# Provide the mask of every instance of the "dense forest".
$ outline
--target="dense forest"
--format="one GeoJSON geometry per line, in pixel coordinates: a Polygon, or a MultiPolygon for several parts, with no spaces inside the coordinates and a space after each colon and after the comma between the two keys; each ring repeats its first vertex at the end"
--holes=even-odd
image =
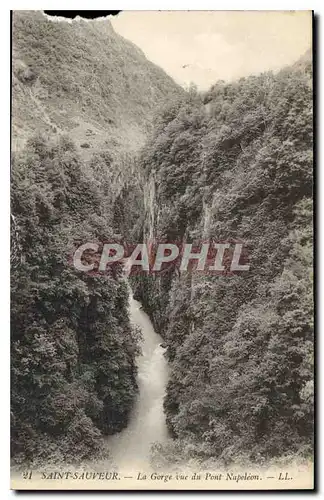
{"type": "Polygon", "coordinates": [[[124,192],[136,207],[138,181],[133,181],[137,151],[143,143],[156,111],[163,103],[184,92],[164,71],[148,61],[139,49],[114,31],[109,21],[99,22],[80,21],[73,24],[52,22],[38,11],[20,11],[13,14],[12,78],[12,127],[11,222],[12,245],[11,300],[11,427],[12,456],[15,463],[74,462],[104,454],[103,437],[118,432],[127,425],[137,391],[135,358],[139,351],[138,333],[130,324],[128,308],[129,288],[118,265],[114,275],[88,275],[73,268],[71,258],[76,246],[89,241],[100,243],[121,234],[134,225],[135,219],[124,217],[124,192]],[[131,183],[133,188],[132,193],[127,189],[131,183]]]}
{"type": "Polygon", "coordinates": [[[77,462],[104,454],[104,436],[115,434],[126,427],[138,392],[136,358],[140,351],[140,333],[131,325],[128,302],[130,285],[163,339],[170,371],[163,407],[171,440],[167,446],[155,446],[155,459],[163,463],[192,459],[204,464],[211,460],[226,463],[243,460],[260,461],[292,456],[311,457],[313,446],[313,244],[312,69],[309,53],[293,66],[229,83],[219,80],[206,92],[180,89],[162,70],[149,62],[138,48],[115,33],[109,22],[54,23],[35,11],[14,14],[13,39],[13,145],[11,186],[12,240],[11,307],[11,427],[12,455],[14,463],[77,462]],[[117,239],[131,243],[150,242],[243,242],[250,271],[239,273],[206,274],[169,268],[164,273],[126,277],[121,264],[114,267],[114,273],[86,274],[71,266],[71,257],[77,245],[90,241],[99,243],[117,239]]]}
{"type": "Polygon", "coordinates": [[[127,313],[128,301],[127,283],[122,278],[122,268],[117,276],[90,276],[76,270],[68,263],[76,241],[99,241],[112,235],[112,215],[104,208],[109,197],[101,171],[99,177],[84,167],[74,145],[69,139],[62,137],[58,142],[50,143],[41,138],[29,139],[26,149],[13,158],[12,185],[12,209],[14,216],[14,226],[18,228],[18,238],[13,255],[12,278],[12,381],[12,453],[17,461],[49,458],[54,461],[82,459],[98,453],[102,446],[102,434],[112,434],[125,426],[137,391],[135,357],[138,350],[137,333],[131,329],[127,313]]]}
{"type": "Polygon", "coordinates": [[[142,153],[141,166],[147,177],[146,197],[147,217],[141,232],[159,241],[232,241],[240,239],[248,251],[250,271],[240,274],[224,273],[218,277],[198,273],[166,271],[163,276],[143,276],[132,279],[136,296],[141,300],[167,344],[171,373],[164,406],[169,429],[176,442],[173,458],[181,453],[207,460],[211,457],[229,462],[241,457],[257,460],[286,455],[312,456],[313,388],[312,191],[312,91],[310,58],[306,55],[302,61],[275,74],[267,73],[242,79],[233,83],[218,82],[204,95],[191,89],[186,97],[166,109],[158,118],[155,130],[142,153]]]}

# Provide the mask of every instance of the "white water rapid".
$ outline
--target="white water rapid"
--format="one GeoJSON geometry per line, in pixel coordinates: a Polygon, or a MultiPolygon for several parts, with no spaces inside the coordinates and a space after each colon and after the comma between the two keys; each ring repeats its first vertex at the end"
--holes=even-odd
{"type": "Polygon", "coordinates": [[[108,442],[112,460],[120,471],[130,472],[140,470],[150,470],[150,450],[152,443],[157,442],[164,443],[167,439],[167,431],[163,409],[163,401],[167,380],[167,362],[163,354],[165,350],[160,344],[164,341],[154,330],[153,326],[148,316],[141,308],[141,304],[132,297],[130,292],[130,318],[132,323],[140,328],[142,333],[141,354],[137,359],[139,394],[126,429],[110,438],[108,442]]]}

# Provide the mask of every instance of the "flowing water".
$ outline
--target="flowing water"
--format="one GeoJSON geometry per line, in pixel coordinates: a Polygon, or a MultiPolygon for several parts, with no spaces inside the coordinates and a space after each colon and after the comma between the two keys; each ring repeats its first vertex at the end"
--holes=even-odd
{"type": "Polygon", "coordinates": [[[141,303],[133,299],[130,293],[130,318],[132,323],[140,328],[142,333],[141,354],[137,359],[139,394],[126,429],[110,438],[108,442],[112,459],[119,469],[129,472],[137,470],[148,470],[150,465],[150,450],[152,443],[157,442],[164,443],[168,438],[163,407],[163,401],[167,380],[167,362],[164,356],[165,349],[160,345],[163,340],[154,330],[153,326],[148,316],[141,308],[141,303]]]}

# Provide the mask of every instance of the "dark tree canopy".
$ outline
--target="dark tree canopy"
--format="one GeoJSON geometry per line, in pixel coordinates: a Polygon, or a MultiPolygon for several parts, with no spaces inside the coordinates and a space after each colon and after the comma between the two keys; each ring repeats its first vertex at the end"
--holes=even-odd
{"type": "MultiPolygon", "coordinates": [[[[169,273],[162,277],[144,277],[133,279],[136,293],[153,319],[156,328],[167,341],[171,372],[165,403],[168,426],[183,452],[206,460],[213,456],[228,462],[244,456],[252,460],[292,454],[311,456],[313,431],[313,337],[312,236],[312,93],[310,64],[306,62],[275,74],[267,73],[242,79],[233,83],[217,82],[204,96],[192,90],[184,99],[166,109],[157,121],[154,135],[142,154],[142,166],[151,182],[155,184],[155,215],[145,219],[156,221],[152,230],[158,240],[181,238],[190,242],[210,239],[219,241],[240,238],[248,248],[250,271],[232,277],[169,273]]],[[[143,232],[151,230],[147,221],[143,232]]]]}

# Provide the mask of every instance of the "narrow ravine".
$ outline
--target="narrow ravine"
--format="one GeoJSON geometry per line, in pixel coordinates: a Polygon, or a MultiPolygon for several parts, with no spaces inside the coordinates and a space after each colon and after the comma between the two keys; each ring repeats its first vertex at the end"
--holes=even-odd
{"type": "Polygon", "coordinates": [[[167,430],[163,408],[163,403],[168,375],[167,362],[164,356],[165,349],[160,345],[163,340],[154,330],[153,326],[148,316],[141,308],[140,302],[134,300],[130,292],[130,318],[132,323],[140,328],[142,334],[141,349],[141,355],[137,357],[139,394],[128,424],[127,428],[120,433],[108,438],[108,442],[112,460],[120,471],[130,472],[140,470],[150,470],[150,451],[152,443],[157,442],[164,443],[167,438],[167,430]]]}

